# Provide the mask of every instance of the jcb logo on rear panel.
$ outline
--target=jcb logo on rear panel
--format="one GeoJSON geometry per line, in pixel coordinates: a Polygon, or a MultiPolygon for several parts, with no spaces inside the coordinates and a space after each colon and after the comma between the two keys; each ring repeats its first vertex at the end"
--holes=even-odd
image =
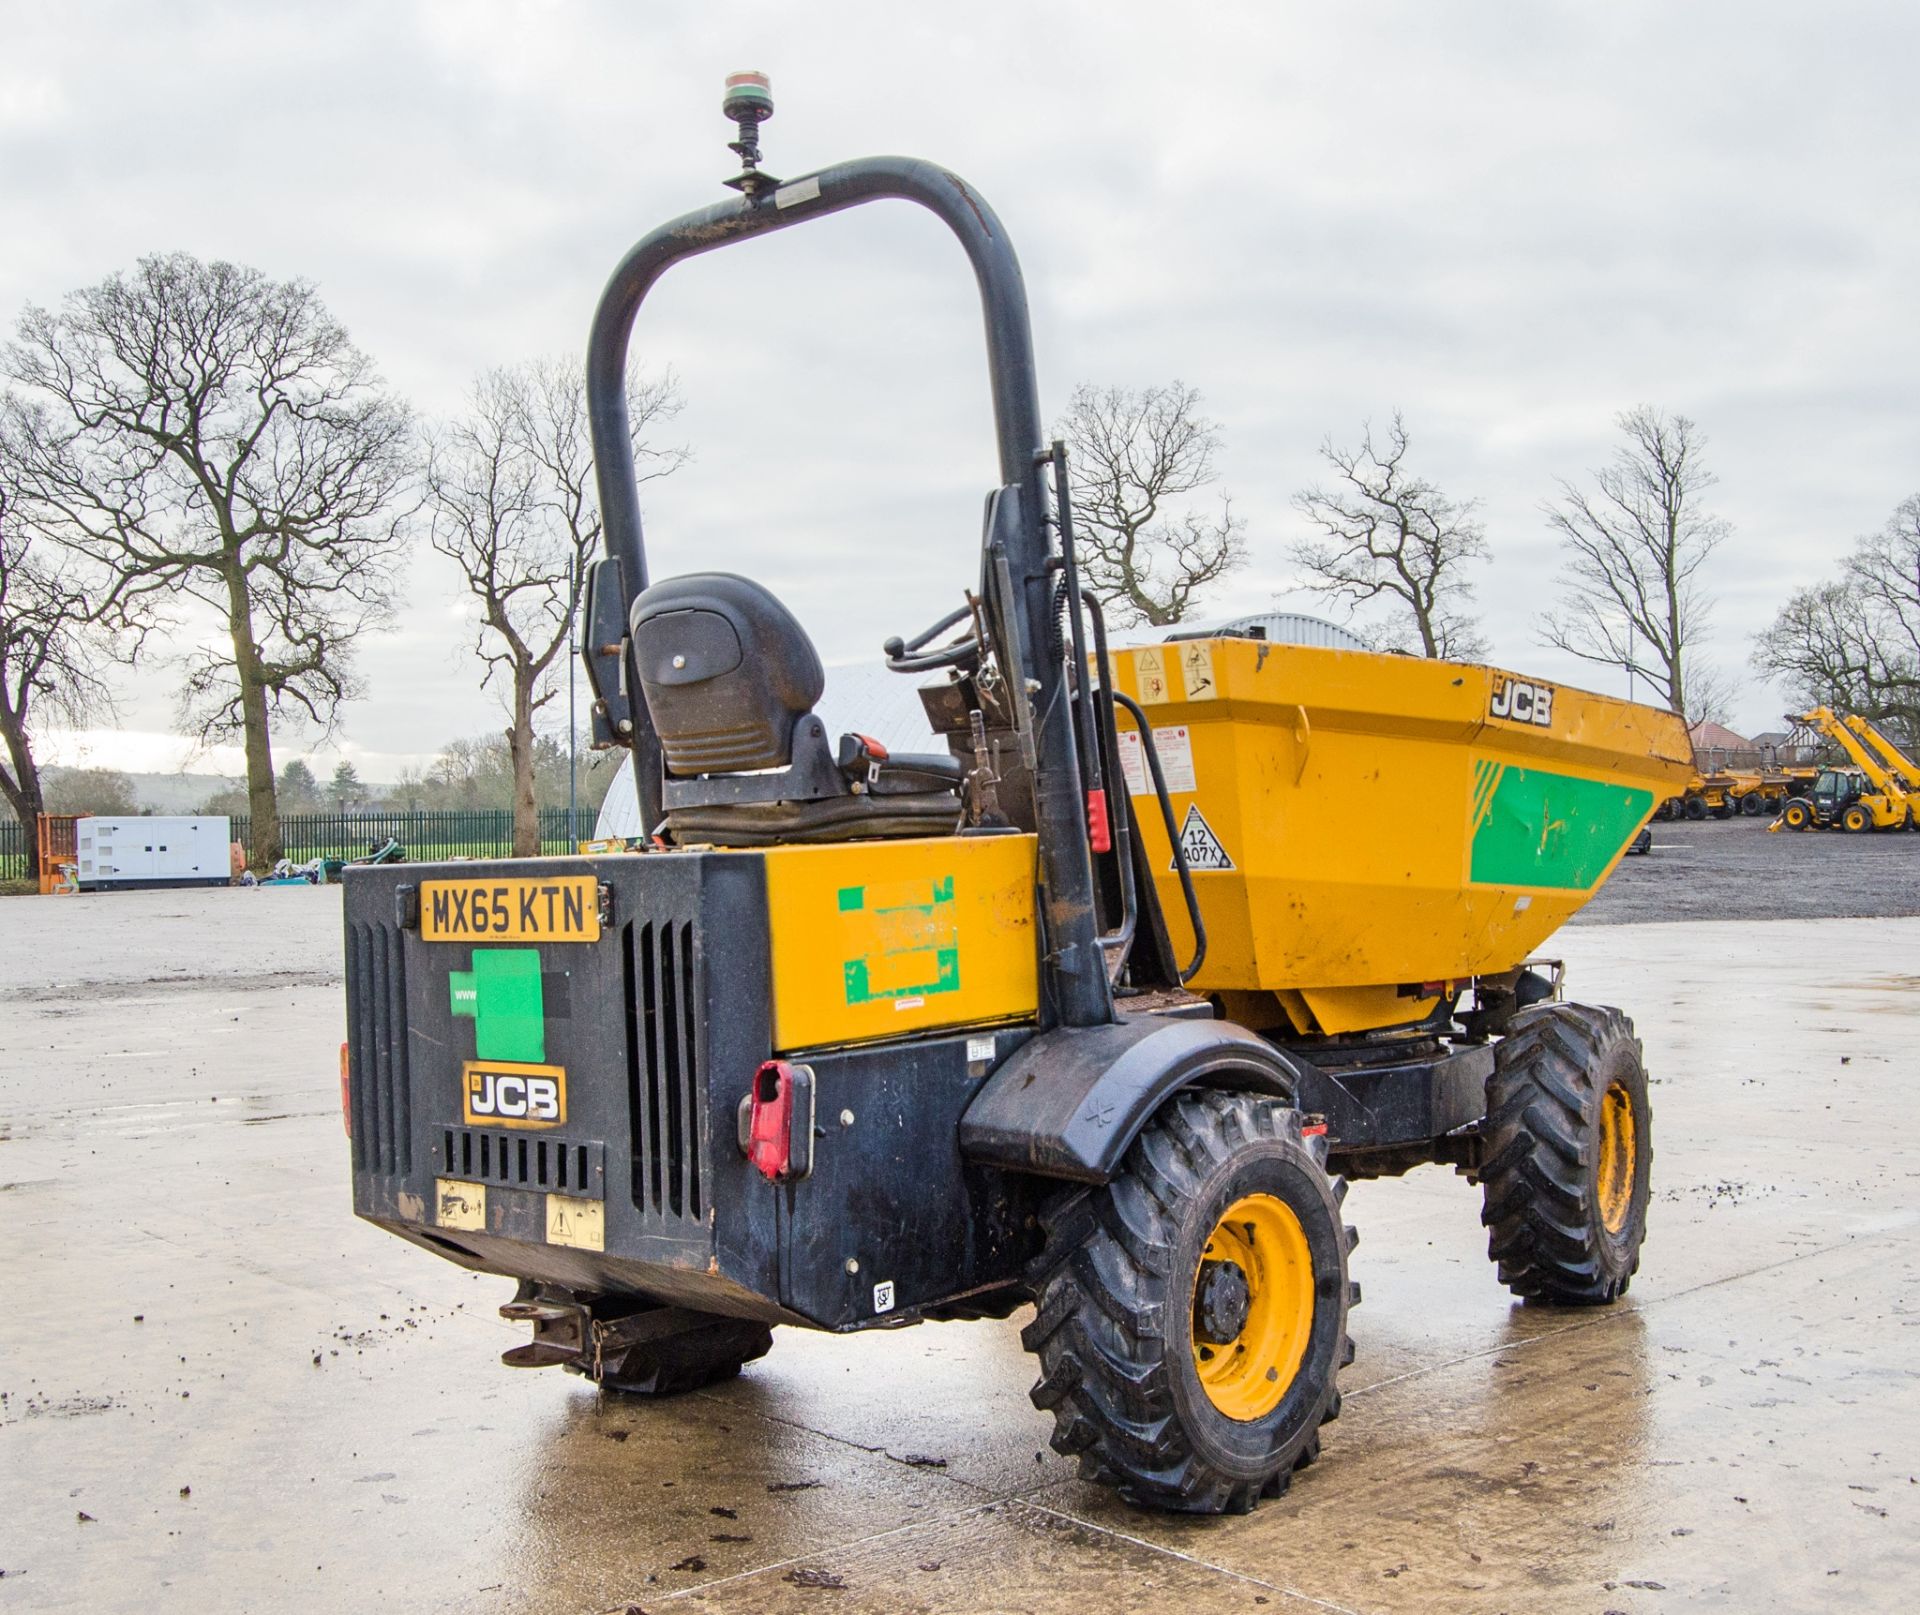
{"type": "Polygon", "coordinates": [[[1494,718],[1543,727],[1551,726],[1553,713],[1554,687],[1497,674],[1493,678],[1488,714],[1494,718]]]}
{"type": "Polygon", "coordinates": [[[562,1126],[566,1120],[565,1070],[559,1066],[467,1061],[463,1067],[463,1121],[468,1125],[497,1126],[512,1128],[546,1128],[562,1126]]]}

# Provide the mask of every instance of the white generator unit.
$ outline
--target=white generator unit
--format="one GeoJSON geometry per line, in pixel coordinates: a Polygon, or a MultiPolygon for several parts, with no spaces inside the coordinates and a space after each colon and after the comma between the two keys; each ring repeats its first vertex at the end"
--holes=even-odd
{"type": "Polygon", "coordinates": [[[126,817],[82,817],[76,825],[77,881],[82,891],[227,885],[231,882],[230,821],[227,816],[130,816],[126,817]]]}

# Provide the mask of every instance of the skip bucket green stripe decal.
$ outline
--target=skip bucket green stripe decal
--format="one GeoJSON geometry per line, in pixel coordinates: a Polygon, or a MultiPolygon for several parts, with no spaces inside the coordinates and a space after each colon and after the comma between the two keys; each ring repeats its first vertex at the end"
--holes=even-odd
{"type": "Polygon", "coordinates": [[[1654,804],[1652,792],[1574,776],[1480,762],[1476,763],[1470,878],[1472,883],[1585,891],[1590,889],[1643,823],[1654,804]]]}

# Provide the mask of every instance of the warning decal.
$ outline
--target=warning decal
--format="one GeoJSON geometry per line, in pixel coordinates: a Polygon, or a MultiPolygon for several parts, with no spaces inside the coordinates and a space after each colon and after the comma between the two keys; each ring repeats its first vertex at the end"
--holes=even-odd
{"type": "Polygon", "coordinates": [[[1186,699],[1191,702],[1214,699],[1218,692],[1213,673],[1212,645],[1205,640],[1186,643],[1179,652],[1186,690],[1186,699]]]}
{"type": "MultiPolygon", "coordinates": [[[[1223,846],[1195,805],[1190,803],[1181,832],[1180,843],[1189,869],[1195,872],[1230,871],[1235,867],[1223,846]]],[[[1170,857],[1169,870],[1177,869],[1177,863],[1170,857]]]]}
{"type": "MultiPolygon", "coordinates": [[[[1154,728],[1155,746],[1169,795],[1195,792],[1197,787],[1190,731],[1187,725],[1169,725],[1154,728]]],[[[1150,795],[1153,789],[1144,757],[1141,736],[1136,730],[1119,730],[1118,735],[1122,773],[1131,795],[1150,795]]]]}
{"type": "Polygon", "coordinates": [[[1134,651],[1135,678],[1139,699],[1143,705],[1161,704],[1172,699],[1163,652],[1157,648],[1149,647],[1134,651]]]}

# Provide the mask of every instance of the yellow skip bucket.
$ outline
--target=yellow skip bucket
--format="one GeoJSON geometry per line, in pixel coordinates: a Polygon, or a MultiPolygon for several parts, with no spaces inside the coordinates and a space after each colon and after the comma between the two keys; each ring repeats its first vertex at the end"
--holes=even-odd
{"type": "MultiPolygon", "coordinates": [[[[1234,638],[1145,646],[1113,653],[1115,683],[1142,704],[1151,724],[1210,940],[1195,992],[1274,994],[1297,1030],[1333,1033],[1411,1023],[1434,1001],[1407,988],[1511,970],[1582,906],[1612,870],[1659,800],[1683,789],[1694,768],[1685,724],[1675,714],[1481,666],[1234,638]]],[[[1122,760],[1177,951],[1192,940],[1169,847],[1131,720],[1121,714],[1122,760]]],[[[1235,1001],[1228,1011],[1258,1024],[1258,1005],[1235,1001]]]]}

